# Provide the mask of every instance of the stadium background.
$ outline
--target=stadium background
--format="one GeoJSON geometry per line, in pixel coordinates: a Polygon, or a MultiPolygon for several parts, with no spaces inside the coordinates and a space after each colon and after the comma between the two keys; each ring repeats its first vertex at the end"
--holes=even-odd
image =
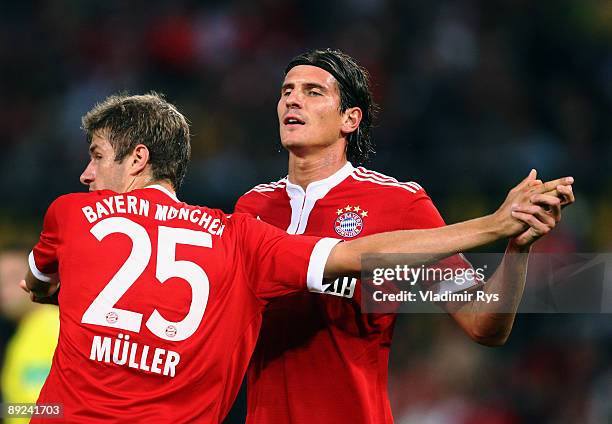
{"type": "MultiPolygon", "coordinates": [[[[138,94],[152,89],[163,93],[189,117],[193,134],[193,158],[180,196],[184,201],[231,209],[236,198],[254,184],[282,178],[286,167],[286,153],[280,152],[275,107],[285,64],[296,54],[312,47],[337,47],[352,55],[373,74],[375,97],[383,109],[374,135],[379,153],[368,166],[403,180],[415,180],[424,186],[449,223],[493,211],[509,189],[535,166],[543,179],[569,174],[576,177],[577,202],[565,215],[559,229],[537,247],[538,251],[609,251],[612,246],[612,175],[608,163],[612,155],[612,3],[604,0],[548,1],[507,0],[439,1],[360,0],[318,1],[274,0],[254,1],[105,1],[53,0],[21,2],[0,1],[0,252],[28,250],[36,239],[45,208],[57,195],[84,189],[77,180],[87,160],[86,144],[79,128],[81,115],[97,101],[120,90],[138,94]]],[[[466,339],[446,316],[402,315],[395,332],[390,379],[391,398],[397,423],[530,422],[610,422],[612,418],[612,321],[609,315],[565,315],[520,315],[507,346],[496,349],[480,347],[466,339]]],[[[26,307],[5,286],[17,283],[2,272],[1,348],[5,347],[26,307]]],[[[238,413],[227,422],[240,422],[238,413]]],[[[487,251],[502,250],[503,243],[487,251]]]]}

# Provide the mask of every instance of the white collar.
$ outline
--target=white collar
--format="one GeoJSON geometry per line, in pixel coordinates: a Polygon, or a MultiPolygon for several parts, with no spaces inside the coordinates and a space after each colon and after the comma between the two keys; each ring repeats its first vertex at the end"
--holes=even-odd
{"type": "Polygon", "coordinates": [[[305,192],[300,185],[291,183],[286,177],[286,191],[290,201],[290,205],[292,213],[290,224],[286,231],[290,234],[303,234],[307,226],[310,214],[313,209],[316,202],[326,196],[328,192],[347,178],[354,170],[351,163],[347,162],[342,168],[330,176],[324,179],[312,182],[307,186],[305,192]]]}
{"type": "Polygon", "coordinates": [[[302,195],[306,195],[310,197],[322,198],[333,188],[339,184],[351,174],[355,170],[351,163],[348,160],[345,165],[333,174],[328,177],[321,180],[311,182],[306,188],[305,193],[300,185],[290,182],[288,176],[285,178],[286,182],[286,189],[290,197],[295,197],[290,195],[299,193],[302,195]]]}
{"type": "Polygon", "coordinates": [[[161,185],[157,184],[152,184],[154,185],[149,185],[143,188],[151,188],[156,189],[164,193],[174,200],[174,201],[179,202],[179,201],[175,193],[169,190],[161,185]]]}

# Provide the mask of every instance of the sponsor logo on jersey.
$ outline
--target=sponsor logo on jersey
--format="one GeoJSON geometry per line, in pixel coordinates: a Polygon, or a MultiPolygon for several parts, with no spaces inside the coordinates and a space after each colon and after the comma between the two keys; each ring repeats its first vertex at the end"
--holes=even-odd
{"type": "Polygon", "coordinates": [[[323,293],[327,294],[341,297],[352,298],[354,294],[356,283],[357,282],[356,278],[346,277],[340,277],[335,280],[331,283],[323,284],[323,293]]]}
{"type": "Polygon", "coordinates": [[[363,217],[364,218],[368,216],[368,212],[362,209],[358,206],[352,206],[348,205],[344,208],[337,209],[337,217],[334,223],[334,228],[337,234],[341,236],[341,237],[350,238],[354,237],[360,234],[363,229],[364,223],[363,217]]]}

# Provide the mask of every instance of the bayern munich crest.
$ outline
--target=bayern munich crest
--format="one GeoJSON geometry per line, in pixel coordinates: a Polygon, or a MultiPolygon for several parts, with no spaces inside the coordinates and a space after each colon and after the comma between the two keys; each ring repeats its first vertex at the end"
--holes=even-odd
{"type": "Polygon", "coordinates": [[[350,238],[354,237],[360,234],[363,229],[364,223],[363,218],[367,216],[368,212],[363,210],[358,206],[353,206],[347,205],[346,207],[337,210],[337,217],[334,224],[334,228],[337,234],[341,236],[341,237],[350,238]]]}

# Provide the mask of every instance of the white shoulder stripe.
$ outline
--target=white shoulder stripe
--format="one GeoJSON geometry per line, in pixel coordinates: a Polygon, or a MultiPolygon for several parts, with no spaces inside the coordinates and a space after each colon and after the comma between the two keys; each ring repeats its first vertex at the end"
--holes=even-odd
{"type": "Polygon", "coordinates": [[[272,192],[276,190],[269,188],[271,189],[253,189],[244,194],[247,194],[253,192],[263,193],[264,192],[272,192]]]}
{"type": "Polygon", "coordinates": [[[401,184],[407,184],[413,187],[418,190],[423,188],[416,182],[400,182],[396,179],[392,177],[361,167],[356,169],[358,170],[362,176],[369,176],[375,179],[382,181],[386,181],[393,182],[401,184]]]}
{"type": "Polygon", "coordinates": [[[285,186],[281,187],[273,188],[256,188],[252,189],[245,193],[246,194],[250,193],[251,192],[256,192],[260,193],[267,192],[273,192],[279,189],[281,189],[285,186]]]}
{"type": "Polygon", "coordinates": [[[381,181],[377,180],[367,177],[362,177],[355,173],[350,176],[359,181],[370,182],[381,185],[386,186],[390,186],[402,188],[413,193],[417,193],[417,190],[412,187],[405,184],[398,183],[387,181],[381,181]]]}
{"type": "Polygon", "coordinates": [[[274,183],[268,183],[260,184],[254,187],[255,189],[260,188],[272,188],[281,186],[283,187],[286,185],[282,182],[276,182],[274,183]]]}
{"type": "Polygon", "coordinates": [[[280,184],[278,185],[260,185],[253,188],[252,190],[268,189],[272,189],[273,190],[279,188],[284,188],[285,186],[284,184],[280,184]]]}
{"type": "Polygon", "coordinates": [[[373,182],[379,183],[383,185],[390,184],[395,184],[401,186],[414,193],[415,193],[423,188],[416,182],[400,182],[396,179],[376,172],[367,170],[362,167],[358,167],[352,176],[357,176],[363,179],[369,180],[373,182]]]}
{"type": "Polygon", "coordinates": [[[246,194],[247,194],[253,191],[258,192],[271,192],[276,190],[279,189],[285,188],[286,184],[286,178],[281,179],[275,182],[258,184],[254,187],[245,193],[246,194]]]}
{"type": "Polygon", "coordinates": [[[358,167],[357,170],[361,174],[365,176],[370,176],[373,178],[378,179],[382,181],[389,181],[387,180],[398,182],[395,178],[361,167],[358,167]]]}

